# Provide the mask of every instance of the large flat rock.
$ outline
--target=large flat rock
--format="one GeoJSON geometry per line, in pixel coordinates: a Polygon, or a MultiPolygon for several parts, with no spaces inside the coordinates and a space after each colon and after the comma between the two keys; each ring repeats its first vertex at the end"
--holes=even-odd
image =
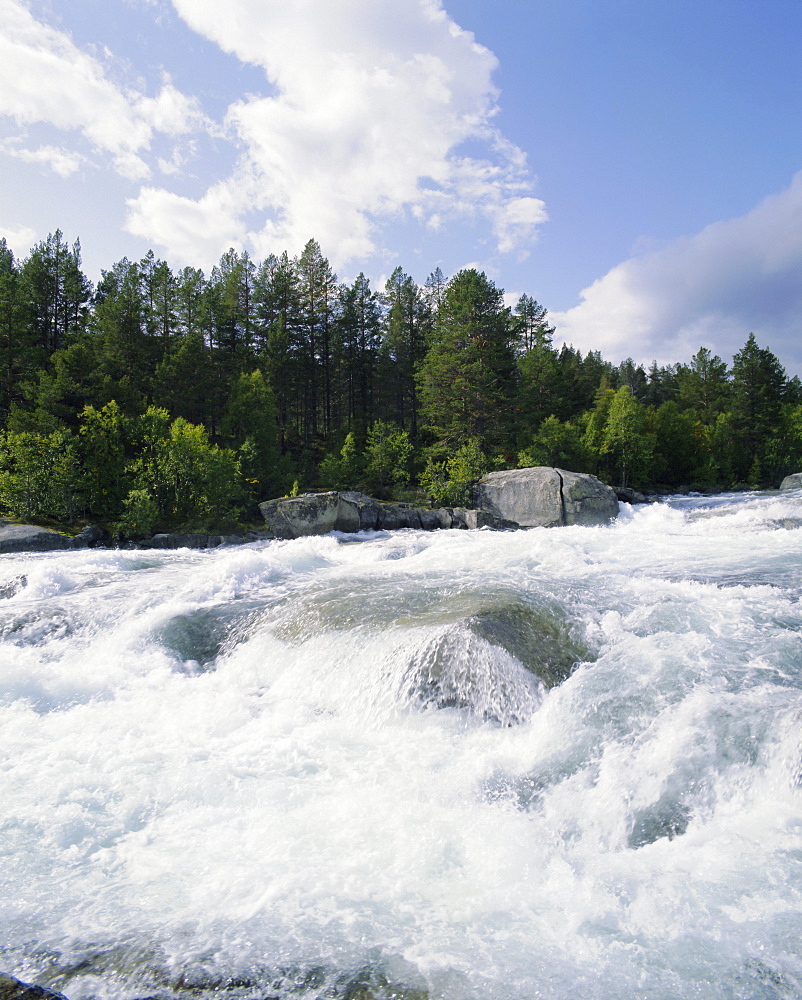
{"type": "Polygon", "coordinates": [[[72,548],[76,547],[71,537],[62,534],[42,527],[22,524],[5,524],[0,527],[0,553],[8,553],[26,551],[48,551],[72,548]]]}
{"type": "MultiPolygon", "coordinates": [[[[292,539],[304,536],[325,534],[332,531],[355,532],[360,530],[360,509],[356,499],[347,498],[337,491],[318,494],[306,494],[295,497],[283,498],[266,501],[258,505],[271,531],[280,539],[292,539]]],[[[361,495],[351,494],[354,498],[361,495]]]]}
{"type": "Polygon", "coordinates": [[[0,520],[0,554],[28,551],[51,551],[92,547],[103,542],[108,537],[104,531],[95,525],[88,525],[76,535],[69,536],[53,530],[39,526],[13,523],[10,524],[0,520]]]}
{"type": "Polygon", "coordinates": [[[783,480],[780,486],[780,490],[785,490],[798,489],[802,488],[802,473],[797,473],[786,476],[783,480]]]}
{"type": "Polygon", "coordinates": [[[356,491],[333,491],[319,494],[306,494],[292,498],[281,498],[262,502],[259,507],[271,532],[278,538],[289,539],[337,531],[349,533],[359,531],[412,529],[427,530],[458,528],[467,529],[486,527],[497,529],[510,529],[518,526],[489,512],[456,508],[423,509],[407,504],[382,502],[356,491]]]}
{"type": "Polygon", "coordinates": [[[489,473],[475,486],[473,500],[476,507],[524,527],[550,527],[568,525],[596,525],[606,523],[618,515],[618,501],[614,490],[592,475],[576,473],[549,467],[533,467],[489,473]]]}

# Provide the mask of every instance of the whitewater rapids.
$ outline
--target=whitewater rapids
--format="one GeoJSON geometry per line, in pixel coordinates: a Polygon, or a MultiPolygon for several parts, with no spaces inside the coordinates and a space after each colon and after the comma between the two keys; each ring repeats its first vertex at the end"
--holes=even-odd
{"type": "Polygon", "coordinates": [[[72,1000],[206,997],[369,1000],[800,1000],[802,991],[802,491],[687,498],[622,511],[610,526],[499,532],[441,531],[334,535],[206,551],[79,551],[0,556],[0,971],[61,990],[72,1000]]]}

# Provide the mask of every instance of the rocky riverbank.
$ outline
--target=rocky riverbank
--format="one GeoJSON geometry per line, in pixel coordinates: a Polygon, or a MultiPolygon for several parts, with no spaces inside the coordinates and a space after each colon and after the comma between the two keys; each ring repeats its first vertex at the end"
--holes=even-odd
{"type": "MultiPolygon", "coordinates": [[[[74,536],[50,528],[0,520],[0,554],[28,551],[38,552],[99,547],[121,547],[131,549],[212,548],[278,538],[292,538],[331,531],[392,530],[411,528],[420,530],[489,528],[507,530],[526,527],[605,523],[617,515],[617,500],[631,504],[652,503],[675,493],[645,494],[628,487],[611,488],[593,477],[544,467],[487,474],[473,489],[474,508],[423,508],[408,504],[380,501],[355,491],[317,493],[265,501],[259,506],[268,525],[265,529],[223,534],[196,532],[158,533],[149,537],[119,543],[98,525],[88,525],[74,536]]],[[[802,472],[785,477],[779,490],[802,489],[802,472]]]]}
{"type": "Polygon", "coordinates": [[[606,523],[618,515],[618,499],[614,490],[593,476],[547,467],[533,467],[490,473],[481,479],[472,490],[473,507],[428,509],[405,504],[385,503],[355,491],[333,491],[265,501],[259,505],[268,527],[279,538],[294,538],[337,531],[349,533],[365,530],[394,530],[402,528],[429,530],[460,528],[516,529],[526,527],[554,527],[574,524],[593,525],[606,523]]]}

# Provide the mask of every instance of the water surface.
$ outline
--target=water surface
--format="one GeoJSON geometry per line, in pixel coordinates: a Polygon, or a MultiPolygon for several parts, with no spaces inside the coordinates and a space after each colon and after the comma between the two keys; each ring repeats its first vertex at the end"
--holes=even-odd
{"type": "Polygon", "coordinates": [[[84,551],[0,556],[0,969],[83,998],[201,997],[492,1000],[698,1000],[802,997],[802,491],[672,500],[623,512],[611,526],[511,532],[404,532],[330,536],[206,551],[84,551]]]}

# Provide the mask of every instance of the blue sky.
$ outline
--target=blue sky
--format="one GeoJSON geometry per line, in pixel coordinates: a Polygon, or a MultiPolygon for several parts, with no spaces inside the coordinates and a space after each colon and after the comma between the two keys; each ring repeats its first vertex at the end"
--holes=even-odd
{"type": "Polygon", "coordinates": [[[703,344],[729,361],[752,330],[794,373],[802,370],[802,4],[793,0],[540,0],[79,0],[0,0],[0,230],[19,257],[55,227],[82,242],[85,267],[91,278],[123,256],[138,258],[150,248],[177,268],[189,263],[208,270],[230,245],[260,258],[272,251],[296,252],[314,235],[343,280],[363,271],[377,284],[399,263],[421,283],[437,265],[448,275],[465,266],[482,267],[513,298],[527,291],[548,308],[561,339],[611,359],[686,361],[703,344]]]}

